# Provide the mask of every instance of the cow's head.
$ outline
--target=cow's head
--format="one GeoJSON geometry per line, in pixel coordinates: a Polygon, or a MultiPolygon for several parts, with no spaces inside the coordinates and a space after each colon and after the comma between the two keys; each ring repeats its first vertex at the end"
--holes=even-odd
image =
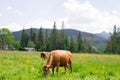
{"type": "Polygon", "coordinates": [[[48,75],[50,72],[50,68],[52,67],[48,66],[44,66],[43,68],[44,76],[48,75]]]}

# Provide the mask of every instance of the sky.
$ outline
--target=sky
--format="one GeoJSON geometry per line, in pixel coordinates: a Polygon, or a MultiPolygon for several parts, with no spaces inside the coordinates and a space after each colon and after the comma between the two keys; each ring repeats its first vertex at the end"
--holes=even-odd
{"type": "Polygon", "coordinates": [[[92,33],[99,33],[104,31],[108,32],[112,32],[112,30],[114,26],[115,25],[119,27],[120,23],[120,5],[119,7],[120,0],[0,0],[0,28],[7,28],[11,30],[9,31],[18,31],[23,29],[23,28],[27,29],[32,27],[33,28],[48,28],[52,29],[53,28],[54,20],[56,23],[56,25],[58,29],[61,29],[62,25],[62,21],[64,21],[64,28],[67,29],[69,28],[92,33]]]}

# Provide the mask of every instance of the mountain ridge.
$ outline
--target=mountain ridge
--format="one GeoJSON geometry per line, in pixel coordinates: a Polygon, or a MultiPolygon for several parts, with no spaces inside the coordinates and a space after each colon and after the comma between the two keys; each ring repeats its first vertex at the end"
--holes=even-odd
{"type": "MultiPolygon", "coordinates": [[[[106,45],[108,41],[108,37],[106,38],[104,34],[103,36],[103,33],[97,33],[95,34],[86,32],[73,29],[64,29],[66,33],[67,33],[69,38],[70,38],[72,35],[74,39],[77,39],[77,36],[80,31],[81,33],[81,35],[83,39],[85,39],[89,40],[91,44],[95,46],[98,50],[104,50],[106,45]]],[[[21,36],[22,30],[13,32],[12,33],[14,36],[15,40],[20,40],[21,36]]],[[[25,29],[26,33],[29,34],[30,32],[30,27],[29,29],[25,29]]],[[[35,28],[32,29],[37,33],[39,32],[39,29],[35,28]]],[[[47,29],[48,31],[49,36],[52,29],[47,29]]],[[[42,28],[43,32],[44,32],[44,34],[46,29],[42,28]]],[[[109,36],[107,34],[106,35],[109,36]]]]}

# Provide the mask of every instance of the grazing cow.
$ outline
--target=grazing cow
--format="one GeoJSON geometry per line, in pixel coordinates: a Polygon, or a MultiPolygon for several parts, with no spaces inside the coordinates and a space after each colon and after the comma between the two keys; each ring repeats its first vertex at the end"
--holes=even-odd
{"type": "Polygon", "coordinates": [[[41,52],[41,57],[43,60],[47,59],[46,52],[41,52]]]}
{"type": "Polygon", "coordinates": [[[52,72],[54,75],[54,69],[56,66],[56,71],[58,75],[58,69],[60,65],[61,67],[64,66],[65,72],[63,73],[66,73],[66,67],[67,69],[69,63],[71,71],[72,74],[72,55],[70,51],[60,50],[55,50],[51,52],[47,61],[47,64],[43,67],[44,75],[45,76],[49,73],[49,69],[52,68],[52,72]]]}

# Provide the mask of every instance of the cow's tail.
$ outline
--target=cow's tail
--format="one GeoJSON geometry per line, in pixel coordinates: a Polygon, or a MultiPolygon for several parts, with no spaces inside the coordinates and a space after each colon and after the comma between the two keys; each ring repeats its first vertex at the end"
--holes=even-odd
{"type": "Polygon", "coordinates": [[[69,51],[67,52],[69,56],[69,63],[71,72],[72,74],[72,53],[69,51]]]}

